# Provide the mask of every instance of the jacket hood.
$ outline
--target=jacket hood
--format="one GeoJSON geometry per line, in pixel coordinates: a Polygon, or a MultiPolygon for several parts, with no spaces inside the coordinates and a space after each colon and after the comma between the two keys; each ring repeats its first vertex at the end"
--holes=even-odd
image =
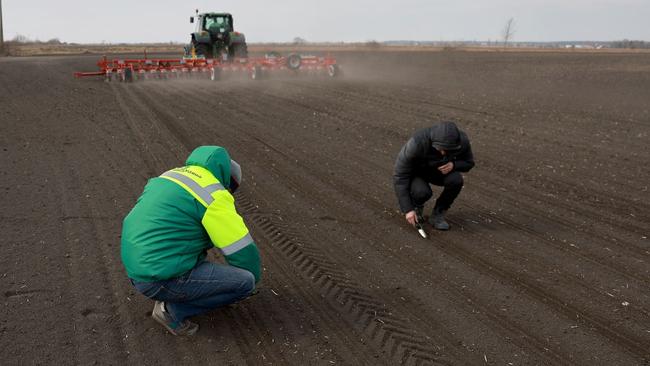
{"type": "Polygon", "coordinates": [[[442,123],[432,126],[430,130],[431,145],[438,150],[454,151],[461,149],[460,133],[458,128],[454,122],[442,122],[442,123]]]}
{"type": "Polygon", "coordinates": [[[200,166],[210,171],[226,189],[230,188],[231,168],[231,159],[226,149],[219,146],[201,146],[194,149],[187,159],[185,164],[200,166]]]}

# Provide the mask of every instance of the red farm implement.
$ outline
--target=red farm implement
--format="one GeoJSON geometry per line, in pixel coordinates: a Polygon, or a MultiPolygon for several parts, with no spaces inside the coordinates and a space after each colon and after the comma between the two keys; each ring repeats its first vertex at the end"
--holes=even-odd
{"type": "Polygon", "coordinates": [[[189,57],[177,59],[151,59],[147,58],[141,59],[110,59],[103,57],[97,64],[100,70],[93,72],[77,72],[73,75],[78,78],[96,76],[104,77],[106,81],[112,81],[131,82],[136,80],[153,79],[208,78],[212,80],[218,80],[223,74],[238,73],[243,73],[254,79],[259,79],[268,74],[283,71],[290,73],[302,73],[325,74],[331,77],[338,76],[339,70],[336,59],[330,56],[316,56],[292,54],[286,57],[275,53],[270,53],[263,57],[255,58],[236,58],[224,61],[219,59],[208,59],[201,57],[189,57]]]}

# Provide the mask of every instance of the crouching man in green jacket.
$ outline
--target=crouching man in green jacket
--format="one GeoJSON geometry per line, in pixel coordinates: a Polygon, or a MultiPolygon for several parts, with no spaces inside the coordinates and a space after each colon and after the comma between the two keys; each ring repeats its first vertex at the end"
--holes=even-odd
{"type": "Polygon", "coordinates": [[[198,324],[191,322],[188,318],[243,299],[251,295],[260,279],[260,261],[259,252],[243,220],[235,209],[233,194],[241,182],[241,169],[224,148],[216,146],[202,146],[195,149],[187,159],[185,166],[167,171],[160,176],[149,180],[135,206],[124,220],[121,242],[121,256],[129,278],[139,292],[156,301],[151,316],[174,335],[193,335],[198,329],[198,324]],[[228,265],[213,263],[206,260],[207,251],[213,247],[219,248],[228,265]]]}

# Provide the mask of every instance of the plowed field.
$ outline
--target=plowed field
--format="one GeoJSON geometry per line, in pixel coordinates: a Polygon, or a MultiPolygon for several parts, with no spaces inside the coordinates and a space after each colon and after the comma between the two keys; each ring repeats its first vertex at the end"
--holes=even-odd
{"type": "Polygon", "coordinates": [[[337,55],[346,75],[339,79],[279,77],[260,80],[145,81],[131,84],[72,79],[73,70],[94,70],[95,56],[0,59],[0,287],[0,364],[269,365],[650,365],[650,103],[650,54],[480,53],[469,52],[349,53],[337,55]],[[150,318],[152,302],[133,290],[125,274],[119,256],[121,223],[148,179],[183,163],[191,149],[204,144],[225,146],[242,165],[245,179],[236,202],[262,252],[264,272],[259,294],[243,302],[195,319],[202,327],[194,338],[174,338],[150,318]],[[400,148],[415,130],[451,118],[470,136],[477,166],[465,176],[465,187],[448,215],[452,230],[421,239],[399,213],[392,185],[393,162],[400,148]]]}

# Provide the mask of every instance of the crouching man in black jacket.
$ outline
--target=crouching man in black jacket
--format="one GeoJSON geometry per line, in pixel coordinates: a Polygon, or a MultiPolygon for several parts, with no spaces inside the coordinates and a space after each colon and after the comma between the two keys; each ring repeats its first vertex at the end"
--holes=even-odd
{"type": "Polygon", "coordinates": [[[445,220],[444,215],[460,192],[463,186],[463,177],[461,172],[468,172],[474,165],[473,156],[468,136],[452,122],[441,122],[430,127],[416,131],[402,148],[396,160],[394,174],[394,184],[401,211],[405,214],[406,220],[413,226],[416,222],[423,222],[423,205],[431,198],[433,194],[430,184],[445,187],[436,201],[432,214],[429,219],[434,228],[440,230],[449,230],[449,225],[445,220]]]}

